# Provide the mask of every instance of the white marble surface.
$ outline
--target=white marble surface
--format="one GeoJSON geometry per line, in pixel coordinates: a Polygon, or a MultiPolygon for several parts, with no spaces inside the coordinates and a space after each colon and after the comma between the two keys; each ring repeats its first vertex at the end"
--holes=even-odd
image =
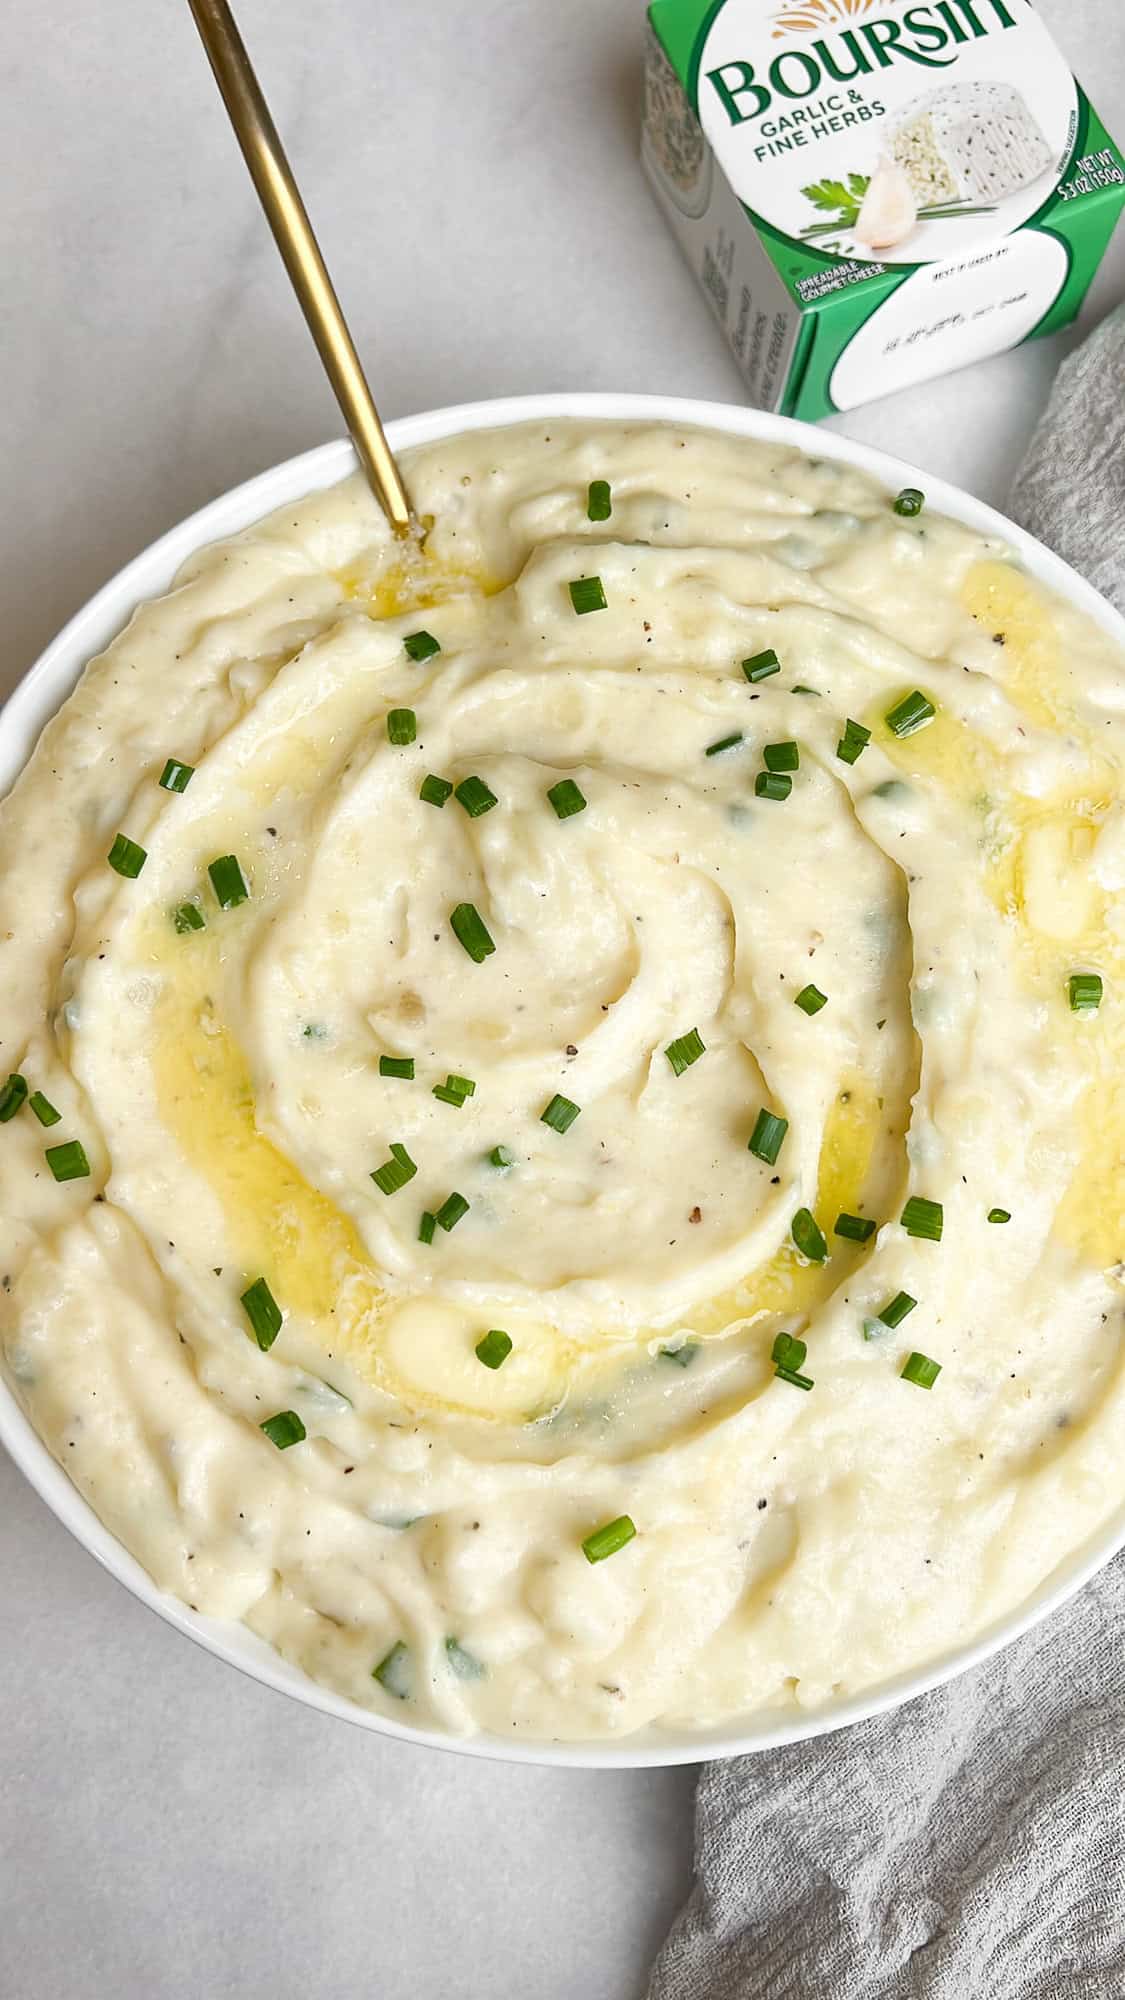
{"type": "MultiPolygon", "coordinates": [[[[191,1647],[132,1601],[68,1539],[5,1459],[0,1464],[0,1686],[0,1989],[7,2000],[335,1996],[399,1992],[427,2000],[472,2000],[488,1989],[548,2000],[639,2000],[648,1958],[690,1879],[690,1773],[571,1774],[494,1766],[384,1744],[262,1691],[191,1647]]],[[[32,32],[9,38],[0,159],[4,391],[0,406],[3,693],[65,618],[140,545],[226,486],[340,428],[235,153],[186,10],[174,0],[38,0],[32,32]]],[[[386,415],[491,394],[571,387],[647,389],[739,400],[739,380],[634,166],[639,90],[640,0],[429,0],[239,1],[240,14],[386,415]]],[[[839,426],[999,500],[1065,347],[1064,336],[837,421],[839,426]]],[[[1125,37],[1118,0],[1041,0],[1080,73],[1111,120],[1125,99],[1125,37]]],[[[1088,309],[1096,315],[1125,291],[1125,241],[1120,235],[1088,309]]]]}

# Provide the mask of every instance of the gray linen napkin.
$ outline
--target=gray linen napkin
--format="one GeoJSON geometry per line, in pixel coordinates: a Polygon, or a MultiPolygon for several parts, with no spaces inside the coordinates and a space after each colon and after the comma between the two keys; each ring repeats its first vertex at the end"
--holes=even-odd
{"type": "MultiPolygon", "coordinates": [[[[699,1779],[696,1813],[695,1888],[654,1966],[648,2000],[1125,2000],[1125,1562],[1123,1555],[1051,1621],[987,1665],[887,1716],[807,1744],[708,1766],[699,1779]]],[[[1048,410],[1016,481],[1010,511],[1018,521],[1065,556],[1125,612],[1125,312],[1118,312],[1063,366],[1048,410]]]]}
{"type": "Polygon", "coordinates": [[[1125,307],[1119,307],[1062,365],[1050,401],[1015,481],[1008,509],[1010,516],[1059,554],[1125,614],[1125,307]]]}

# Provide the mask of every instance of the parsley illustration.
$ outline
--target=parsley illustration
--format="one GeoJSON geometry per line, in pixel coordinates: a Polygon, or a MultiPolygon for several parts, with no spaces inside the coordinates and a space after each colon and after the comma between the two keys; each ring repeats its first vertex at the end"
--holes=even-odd
{"type": "Polygon", "coordinates": [[[857,221],[862,203],[870,183],[870,177],[856,174],[849,174],[846,182],[827,178],[803,188],[802,193],[821,213],[833,217],[832,226],[836,228],[852,228],[857,221]]]}

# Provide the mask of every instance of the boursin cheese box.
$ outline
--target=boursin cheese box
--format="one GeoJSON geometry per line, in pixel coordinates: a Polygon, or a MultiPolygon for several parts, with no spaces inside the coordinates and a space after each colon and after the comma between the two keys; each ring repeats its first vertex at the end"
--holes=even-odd
{"type": "Polygon", "coordinates": [[[1000,352],[1074,319],[1125,202],[1125,163],[1028,0],[651,0],[643,156],[655,193],[726,335],[757,405],[813,420],[1000,352]]]}

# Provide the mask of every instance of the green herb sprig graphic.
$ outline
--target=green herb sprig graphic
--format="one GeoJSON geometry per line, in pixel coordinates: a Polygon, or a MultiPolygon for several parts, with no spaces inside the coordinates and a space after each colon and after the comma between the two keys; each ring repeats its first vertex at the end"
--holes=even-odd
{"type": "Polygon", "coordinates": [[[824,223],[814,226],[820,229],[852,228],[858,219],[863,200],[870,184],[870,176],[848,174],[847,181],[825,178],[800,190],[816,209],[833,218],[830,224],[824,223]]]}
{"type": "MultiPolygon", "coordinates": [[[[832,236],[855,228],[871,177],[852,173],[846,181],[829,177],[803,188],[801,192],[819,212],[832,219],[810,224],[801,231],[802,238],[809,240],[832,236]]],[[[943,202],[921,207],[918,212],[918,221],[954,219],[995,212],[995,204],[976,204],[965,202],[943,202]]]]}

